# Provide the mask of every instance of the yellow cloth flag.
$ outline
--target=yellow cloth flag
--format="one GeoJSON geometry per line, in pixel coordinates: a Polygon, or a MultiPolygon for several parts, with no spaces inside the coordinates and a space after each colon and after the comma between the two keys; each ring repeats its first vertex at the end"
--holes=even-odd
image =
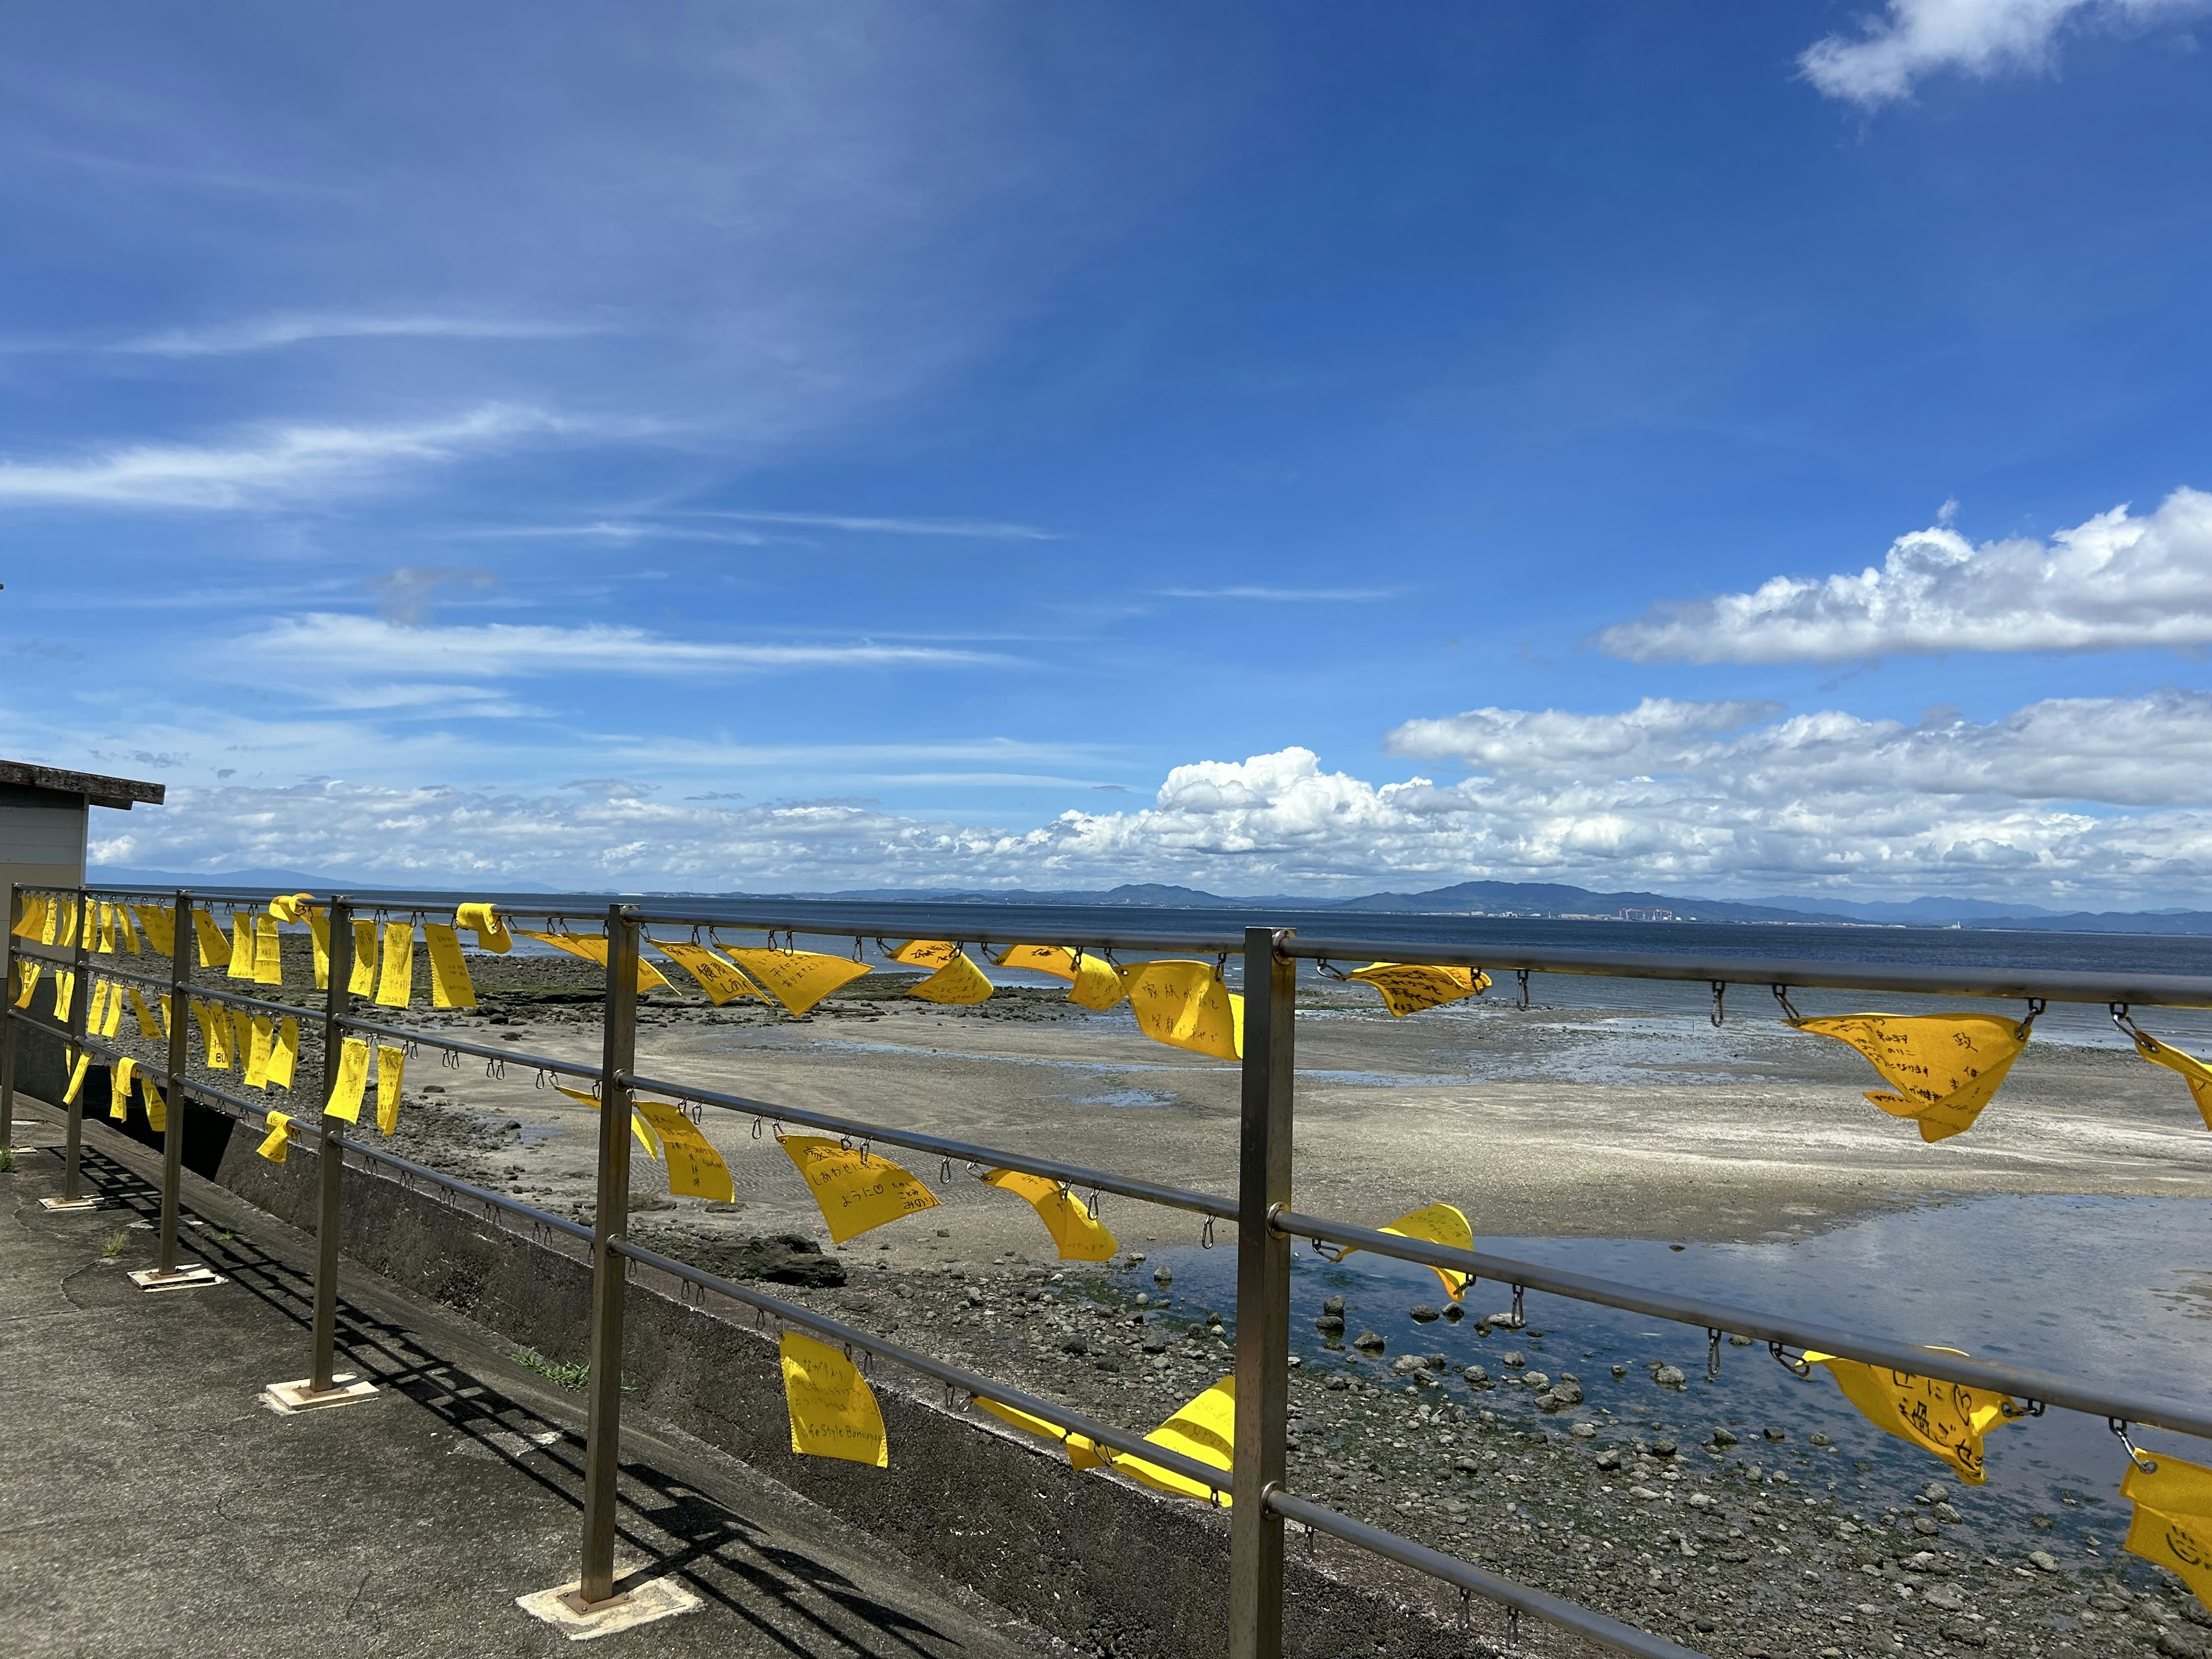
{"type": "Polygon", "coordinates": [[[357,1123],[367,1086],[370,1065],[369,1045],[365,1039],[349,1037],[343,1039],[335,1089],[323,1109],[324,1115],[357,1123]]]}
{"type": "Polygon", "coordinates": [[[1866,1098],[1893,1115],[1917,1120],[1923,1141],[1933,1143],[1966,1131],[1994,1096],[2028,1038],[2029,1024],[1996,1015],[1972,1013],[1912,1017],[1868,1014],[1795,1020],[1795,1029],[1836,1038],[1860,1051],[1898,1093],[1867,1091],[1866,1098]]]}
{"type": "MultiPolygon", "coordinates": [[[[1845,1397],[1876,1427],[1929,1452],[1951,1465],[1968,1485],[1984,1483],[1983,1435],[2008,1419],[2005,1408],[2012,1403],[2007,1396],[1902,1371],[1808,1351],[1804,1359],[1829,1366],[1845,1397]]],[[[1928,1352],[1966,1355],[1954,1348],[1929,1346],[1928,1352]]]]}
{"type": "Polygon", "coordinates": [[[166,1102],[160,1090],[149,1077],[141,1075],[139,1084],[143,1094],[144,1109],[149,1129],[157,1133],[166,1132],[167,1120],[166,1102]]]}
{"type": "Polygon", "coordinates": [[[1077,952],[1066,946],[1036,945],[1017,945],[1010,946],[994,959],[996,966],[1043,973],[1072,982],[1075,980],[1077,952]]]}
{"type": "Polygon", "coordinates": [[[19,988],[13,1005],[18,1008],[27,1007],[42,975],[43,965],[35,960],[18,957],[15,966],[19,988]]]}
{"type": "Polygon", "coordinates": [[[1378,991],[1394,1018],[1483,994],[1492,983],[1487,975],[1465,967],[1377,962],[1346,974],[1347,980],[1370,985],[1378,991]]]}
{"type": "Polygon", "coordinates": [[[875,1396],[852,1362],[838,1350],[796,1332],[786,1332],[781,1338],[780,1352],[793,1452],[888,1467],[887,1437],[875,1396]]]}
{"type": "Polygon", "coordinates": [[[57,969],[55,975],[55,992],[52,1017],[58,1023],[67,1023],[74,1001],[76,975],[73,970],[57,969]]]}
{"type": "MultiPolygon", "coordinates": [[[[604,934],[585,935],[515,930],[526,936],[605,968],[608,960],[609,943],[604,934]]],[[[640,994],[652,988],[669,987],[671,982],[641,952],[636,963],[635,988],[640,994]]]]}
{"type": "Polygon", "coordinates": [[[1014,1407],[977,1395],[970,1396],[973,1404],[1015,1427],[1038,1437],[1057,1442],[1069,1449],[1073,1466],[1079,1468],[1100,1466],[1102,1460],[1089,1452],[1092,1443],[1084,1437],[1073,1435],[1068,1430],[1014,1407]]]}
{"type": "Polygon", "coordinates": [[[198,949],[198,965],[203,968],[227,967],[232,961],[231,944],[216,925],[211,914],[204,908],[194,908],[191,913],[198,949]]]}
{"type": "Polygon", "coordinates": [[[374,1000],[377,1006],[405,1008],[410,1006],[413,983],[415,925],[410,921],[388,921],[383,926],[381,969],[374,1000]]]}
{"type": "Polygon", "coordinates": [[[89,1054],[80,1051],[76,1057],[71,1074],[64,1095],[63,1102],[64,1105],[75,1103],[82,1090],[88,1071],[89,1054]]]}
{"type": "MultiPolygon", "coordinates": [[[[662,1157],[659,1143],[643,1116],[635,1110],[634,1100],[630,1124],[633,1135],[650,1158],[659,1162],[662,1157]]],[[[596,1096],[587,1091],[556,1085],[559,1092],[596,1110],[599,1109],[600,1103],[596,1096]]]]}
{"type": "Polygon", "coordinates": [[[913,939],[904,944],[890,958],[894,963],[903,965],[940,969],[961,954],[959,945],[950,941],[913,939]]]}
{"type": "Polygon", "coordinates": [[[735,1201],[733,1180],[725,1161],[682,1109],[671,1103],[633,1098],[634,1123],[641,1117],[649,1125],[659,1140],[672,1194],[696,1196],[726,1203],[735,1201]]]}
{"type": "Polygon", "coordinates": [[[276,916],[272,913],[264,913],[255,919],[255,952],[253,978],[258,985],[281,986],[283,982],[281,936],[276,916]]]}
{"type": "Polygon", "coordinates": [[[726,953],[754,983],[770,994],[794,1018],[803,1017],[823,999],[848,982],[870,972],[868,966],[845,958],[823,953],[763,949],[728,949],[726,953]]]}
{"type": "MultiPolygon", "coordinates": [[[[1377,1231],[1388,1234],[1471,1251],[1473,1244],[1471,1225],[1462,1212],[1450,1205],[1439,1203],[1411,1212],[1377,1231]]],[[[1440,1267],[1432,1267],[1451,1301],[1461,1301],[1471,1276],[1440,1267]]],[[[1340,1260],[1358,1249],[1355,1245],[1343,1249],[1336,1259],[1340,1260]]]]}
{"type": "Polygon", "coordinates": [[[2172,1571],[2202,1601],[2212,1597],[2212,1470],[2160,1451],[2154,1458],[2155,1470],[2148,1470],[2131,1461],[2120,1492],[2136,1508],[2124,1547],[2128,1552],[2172,1571]]]}
{"type": "Polygon", "coordinates": [[[349,979],[348,991],[352,994],[368,995],[374,990],[376,983],[377,951],[377,927],[374,920],[355,920],[351,924],[354,935],[354,959],[349,979]]]}
{"type": "Polygon", "coordinates": [[[313,902],[313,895],[305,892],[271,898],[269,908],[270,914],[282,922],[298,922],[305,917],[313,902]]]}
{"type": "Polygon", "coordinates": [[[376,1049],[375,1073],[378,1127],[387,1137],[396,1132],[403,1092],[405,1053],[404,1047],[379,1043],[376,1049]]]}
{"type": "Polygon", "coordinates": [[[129,991],[129,1000],[142,1039],[151,1042],[160,1040],[165,1034],[161,1026],[157,1023],[138,989],[132,988],[129,991]]]}
{"type": "Polygon", "coordinates": [[[114,921],[117,939],[128,953],[137,955],[143,953],[137,933],[132,923],[130,906],[118,902],[114,908],[114,921]]]}
{"type": "Polygon", "coordinates": [[[51,901],[44,895],[27,895],[22,897],[21,914],[11,930],[15,936],[37,941],[48,924],[51,915],[51,901]]]}
{"type": "Polygon", "coordinates": [[[170,957],[174,951],[174,907],[161,907],[146,904],[131,907],[145,937],[147,948],[155,954],[170,957]]]}
{"type": "Polygon", "coordinates": [[[231,917],[231,933],[228,961],[226,974],[228,978],[252,981],[257,978],[258,951],[255,915],[250,911],[233,910],[231,917]]]}
{"type": "Polygon", "coordinates": [[[111,982],[108,987],[109,994],[106,1009],[99,1024],[100,1036],[112,1039],[116,1037],[119,1031],[125,1001],[124,988],[119,983],[111,982]]]}
{"type": "Polygon", "coordinates": [[[77,902],[73,899],[59,900],[57,915],[58,936],[41,941],[64,948],[72,947],[76,943],[78,918],[77,902]]]}
{"type": "Polygon", "coordinates": [[[2187,1083],[2192,1099],[2209,1129],[2212,1129],[2212,1069],[2194,1057],[2136,1030],[2131,1033],[2138,1053],[2148,1061],[2166,1067],[2180,1075],[2187,1083]]]}
{"type": "Polygon", "coordinates": [[[504,922],[496,915],[495,907],[486,902],[461,904],[456,910],[455,927],[476,932],[478,949],[496,954],[506,954],[512,949],[512,938],[504,922]]]}
{"type": "Polygon", "coordinates": [[[114,921],[116,907],[108,900],[97,901],[96,921],[94,949],[96,953],[113,954],[115,948],[114,921]]]}
{"type": "Polygon", "coordinates": [[[834,1243],[840,1243],[890,1221],[939,1206],[935,1195],[906,1170],[879,1157],[842,1146],[836,1139],[808,1136],[781,1136],[777,1142],[805,1179],[827,1223],[834,1243]]]}
{"type": "Polygon", "coordinates": [[[1110,1010],[1127,997],[1130,974],[1100,957],[1080,953],[1076,959],[1076,970],[1069,997],[1071,1002],[1099,1012],[1110,1010]]]}
{"type": "Polygon", "coordinates": [[[250,1018],[244,1082],[249,1087],[266,1088],[270,1062],[273,1048],[275,1024],[273,1017],[256,1015],[250,1018]]]}
{"type": "Polygon", "coordinates": [[[228,1071],[232,1064],[232,1028],[228,1009],[199,1000],[191,1002],[191,1009],[200,1027],[205,1063],[212,1069],[228,1071]]]}
{"type": "Polygon", "coordinates": [[[132,1084],[137,1061],[129,1057],[120,1057],[113,1062],[111,1068],[111,1101],[109,1117],[115,1120],[127,1120],[132,1084]]]}
{"type": "Polygon", "coordinates": [[[281,1087],[289,1091],[293,1088],[300,1038],[297,1018],[287,1017],[280,1022],[271,1048],[267,1072],[266,1086],[281,1087]]]}
{"type": "Polygon", "coordinates": [[[1118,1247],[1115,1236],[1094,1218],[1087,1207],[1058,1183],[1047,1177],[1000,1168],[984,1175],[984,1183],[1014,1194],[1032,1205],[1055,1241],[1060,1260],[1100,1261],[1112,1257],[1118,1247]]]}
{"type": "Polygon", "coordinates": [[[94,979],[87,1010],[86,1030],[92,1035],[105,1035],[103,1028],[111,993],[116,988],[112,981],[94,979]]]}
{"type": "Polygon", "coordinates": [[[762,994],[738,969],[707,946],[695,943],[648,940],[652,946],[678,964],[692,975],[714,1005],[719,1006],[743,997],[760,997],[762,994]]]}
{"type": "Polygon", "coordinates": [[[287,1159],[292,1120],[289,1114],[273,1111],[266,1114],[267,1136],[257,1149],[258,1155],[272,1163],[283,1164],[287,1159]]]}
{"type": "Polygon", "coordinates": [[[314,989],[323,990],[328,988],[330,942],[328,914],[319,908],[306,912],[305,918],[310,932],[313,954],[314,989]]]}
{"type": "Polygon", "coordinates": [[[1243,996],[1229,993],[1212,964],[1196,961],[1170,960],[1147,963],[1127,970],[1127,996],[1141,1030],[1155,1041],[1226,1060],[1241,1060],[1244,1006],[1243,996]]]}
{"type": "MultiPolygon", "coordinates": [[[[1146,1440],[1228,1473],[1232,1466],[1235,1410],[1235,1377],[1224,1377],[1178,1410],[1146,1440]]],[[[1206,1499],[1218,1492],[1221,1505],[1229,1506],[1231,1499],[1226,1480],[1217,1488],[1129,1455],[1116,1454],[1108,1461],[1114,1469],[1155,1488],[1172,1493],[1206,1499]]]]}
{"type": "Polygon", "coordinates": [[[994,988],[989,980],[969,957],[956,951],[946,963],[927,978],[908,988],[905,995],[943,1005],[973,1006],[988,1000],[994,988]]]}
{"type": "Polygon", "coordinates": [[[454,928],[442,924],[426,923],[422,933],[431,964],[432,1006],[435,1008],[475,1008],[477,1000],[454,928]]]}

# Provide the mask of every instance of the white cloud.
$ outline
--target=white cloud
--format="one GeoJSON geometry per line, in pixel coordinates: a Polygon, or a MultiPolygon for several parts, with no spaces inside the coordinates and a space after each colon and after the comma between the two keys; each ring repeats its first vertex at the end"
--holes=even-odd
{"type": "Polygon", "coordinates": [[[2107,650],[2148,647],[2189,648],[2212,643],[2212,495],[2183,487],[2148,515],[2133,516],[2124,504],[2053,535],[2049,544],[2027,537],[1974,544],[1944,524],[1897,538],[1880,567],[1819,579],[1777,575],[1753,592],[1667,607],[1651,618],[1602,630],[1596,641],[1607,653],[1638,661],[1743,662],[1837,661],[1899,653],[1950,651],[2107,650]]]}
{"type": "Polygon", "coordinates": [[[270,316],[206,326],[162,331],[117,343],[106,349],[118,354],[185,357],[245,354],[323,340],[397,338],[526,340],[575,337],[606,331],[599,326],[531,319],[428,314],[359,314],[326,313],[270,316]]]}
{"type": "Polygon", "coordinates": [[[825,514],[741,510],[725,510],[701,514],[704,516],[742,521],[835,529],[854,532],[1018,541],[1060,540],[1059,533],[1022,524],[997,521],[860,516],[825,514]]]}
{"type": "Polygon", "coordinates": [[[1460,760],[1473,767],[1522,773],[1581,775],[1599,768],[1621,775],[1669,768],[1686,754],[1686,742],[1730,732],[1781,713],[1781,705],[1762,702],[1689,702],[1647,698],[1634,709],[1620,714],[1586,715],[1556,709],[1535,711],[1485,708],[1449,717],[1410,720],[1392,732],[1385,741],[1389,753],[1417,758],[1460,760]]]}
{"type": "Polygon", "coordinates": [[[236,447],[138,444],[69,460],[0,459],[0,505],[231,510],[277,504],[343,489],[356,488],[400,464],[441,464],[528,435],[580,431],[578,423],[539,410],[489,404],[454,417],[411,425],[374,427],[296,425],[269,428],[236,447]]]}
{"type": "Polygon", "coordinates": [[[2053,58],[2057,35],[2070,22],[2130,25],[2194,9],[2198,0],[1889,0],[1885,16],[1868,21],[1859,36],[1829,35],[1806,50],[1798,59],[1804,74],[1822,93],[1870,107],[1906,96],[1917,78],[1948,68],[1986,79],[2005,71],[2045,68],[2053,58]]]}
{"type": "Polygon", "coordinates": [[[1224,586],[1202,589],[1182,588],[1162,590],[1162,597],[1198,600],[1213,599],[1291,603],[1319,602],[1366,602],[1395,598],[1402,590],[1395,588],[1291,588],[1265,586],[1224,586]]]}

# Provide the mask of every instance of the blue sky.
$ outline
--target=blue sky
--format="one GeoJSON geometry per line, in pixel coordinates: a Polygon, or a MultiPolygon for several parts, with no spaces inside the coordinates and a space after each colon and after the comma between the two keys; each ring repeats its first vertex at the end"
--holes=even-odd
{"type": "Polygon", "coordinates": [[[0,54],[0,517],[5,753],[167,782],[173,804],[96,826],[106,862],[200,871],[279,864],[361,877],[760,889],[1184,881],[1222,891],[1349,892],[1488,877],[1724,893],[1967,894],[2090,904],[2212,901],[2212,471],[2205,454],[2212,278],[2212,14],[2180,0],[1892,0],[1890,6],[1249,8],[1069,5],[395,8],[360,18],[276,7],[15,15],[0,54]]]}

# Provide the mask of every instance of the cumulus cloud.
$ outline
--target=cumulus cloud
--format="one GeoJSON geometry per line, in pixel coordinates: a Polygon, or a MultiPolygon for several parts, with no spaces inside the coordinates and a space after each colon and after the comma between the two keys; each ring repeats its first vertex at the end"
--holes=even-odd
{"type": "Polygon", "coordinates": [[[1899,653],[1951,651],[2110,650],[2146,647],[2191,648],[2212,643],[2212,495],[2183,487],[2148,515],[2132,515],[2125,503],[2053,535],[2048,544],[2026,537],[1973,544],[1945,524],[1900,536],[1879,566],[1822,578],[1776,576],[1752,592],[1669,606],[1650,618],[1604,629],[1596,642],[1608,654],[1639,661],[1773,663],[1796,660],[1830,662],[1899,653]]]}
{"type": "Polygon", "coordinates": [[[1867,21],[1858,36],[1829,35],[1808,48],[1798,59],[1806,78],[1829,95],[1870,107],[1905,97],[1917,79],[1931,72],[1953,69],[1979,78],[2046,67],[2053,59],[2057,35],[2070,23],[2127,26],[2195,9],[2199,0],[1889,0],[1884,15],[1867,21]]]}

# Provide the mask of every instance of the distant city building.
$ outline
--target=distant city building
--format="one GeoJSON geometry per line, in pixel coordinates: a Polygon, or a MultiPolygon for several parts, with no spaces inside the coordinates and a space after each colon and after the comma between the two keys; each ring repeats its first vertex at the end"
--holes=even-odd
{"type": "Polygon", "coordinates": [[[1631,922],[1668,922],[1676,920],[1674,913],[1668,909],[1658,908],[1624,908],[1619,913],[1621,920],[1631,922]]]}

